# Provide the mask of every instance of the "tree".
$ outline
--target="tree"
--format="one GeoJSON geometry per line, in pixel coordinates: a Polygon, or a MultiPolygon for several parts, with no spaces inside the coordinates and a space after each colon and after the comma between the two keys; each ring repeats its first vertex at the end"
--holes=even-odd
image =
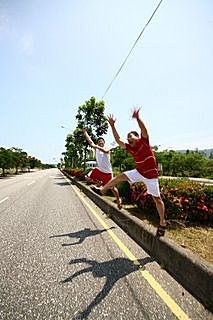
{"type": "Polygon", "coordinates": [[[76,116],[77,121],[78,121],[76,130],[74,132],[74,139],[77,144],[78,148],[78,152],[80,153],[80,158],[82,155],[79,151],[83,149],[83,153],[84,167],[85,169],[85,164],[87,156],[89,145],[85,138],[85,137],[82,131],[82,127],[86,127],[89,134],[94,142],[99,137],[106,133],[108,128],[108,123],[106,118],[104,115],[105,106],[104,108],[104,101],[96,101],[95,97],[91,97],[90,100],[86,101],[83,105],[79,106],[77,115],[76,116]]]}
{"type": "Polygon", "coordinates": [[[81,162],[82,154],[82,148],[81,143],[79,144],[78,138],[78,134],[79,130],[75,131],[72,133],[67,135],[65,147],[66,147],[66,152],[63,153],[64,157],[65,167],[69,167],[74,168],[79,166],[81,162]]]}
{"type": "Polygon", "coordinates": [[[30,169],[39,168],[43,167],[42,166],[41,161],[36,158],[32,156],[29,156],[28,158],[28,162],[30,169]]]}
{"type": "Polygon", "coordinates": [[[213,179],[213,161],[211,158],[207,160],[205,164],[205,171],[206,175],[205,176],[211,179],[213,179]]]}
{"type": "Polygon", "coordinates": [[[134,162],[134,161],[131,155],[128,154],[126,150],[118,146],[114,148],[113,148],[111,152],[112,163],[113,167],[115,167],[119,168],[119,171],[128,170],[129,170],[135,167],[134,162]]]}
{"type": "Polygon", "coordinates": [[[205,175],[205,163],[207,160],[204,153],[203,152],[193,151],[188,152],[190,153],[184,154],[185,156],[183,160],[184,169],[183,172],[183,176],[196,177],[204,177],[205,175]]]}
{"type": "Polygon", "coordinates": [[[175,154],[175,151],[171,150],[164,150],[166,151],[156,152],[155,150],[155,154],[157,163],[161,163],[162,164],[163,172],[164,175],[172,175],[172,169],[171,162],[175,154]]]}
{"type": "Polygon", "coordinates": [[[95,136],[98,137],[106,133],[108,128],[108,123],[104,114],[105,107],[104,106],[104,101],[96,101],[95,97],[91,97],[90,100],[86,101],[83,105],[79,107],[78,112],[76,116],[77,122],[78,120],[77,128],[83,129],[81,128],[86,127],[91,130],[90,131],[91,137],[93,136],[95,139],[95,136]]]}
{"type": "Polygon", "coordinates": [[[16,174],[18,174],[18,168],[22,168],[20,169],[23,170],[23,168],[28,167],[29,164],[28,157],[27,153],[21,149],[16,147],[12,147],[11,150],[12,152],[14,165],[16,170],[16,174]]]}
{"type": "Polygon", "coordinates": [[[6,149],[2,147],[0,147],[0,168],[2,168],[2,175],[5,176],[5,170],[8,169],[12,168],[13,166],[13,158],[12,151],[10,149],[6,149]]]}
{"type": "Polygon", "coordinates": [[[163,174],[168,175],[180,177],[199,177],[210,176],[207,173],[210,167],[211,169],[211,164],[207,166],[208,160],[205,156],[203,152],[199,152],[198,150],[194,151],[187,150],[185,153],[177,152],[170,150],[166,150],[161,152],[155,152],[156,158],[158,162],[162,163],[163,169],[163,174]]]}

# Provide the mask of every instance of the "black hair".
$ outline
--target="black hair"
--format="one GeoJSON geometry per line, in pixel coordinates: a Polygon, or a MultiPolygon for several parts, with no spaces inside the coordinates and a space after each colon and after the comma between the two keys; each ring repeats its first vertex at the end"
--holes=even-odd
{"type": "Polygon", "coordinates": [[[133,134],[137,137],[139,137],[139,135],[137,131],[131,131],[127,134],[130,135],[128,134],[133,134]]]}
{"type": "Polygon", "coordinates": [[[105,139],[103,137],[99,137],[97,138],[97,142],[98,144],[99,140],[103,140],[105,143],[105,139]]]}

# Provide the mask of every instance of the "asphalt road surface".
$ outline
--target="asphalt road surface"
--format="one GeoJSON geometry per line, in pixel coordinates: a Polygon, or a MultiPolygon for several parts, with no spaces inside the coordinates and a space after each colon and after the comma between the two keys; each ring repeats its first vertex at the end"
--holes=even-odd
{"type": "Polygon", "coordinates": [[[213,318],[211,314],[190,294],[179,284],[151,257],[128,236],[89,199],[65,178],[58,169],[49,169],[0,179],[0,319],[8,320],[31,319],[40,319],[44,320],[53,319],[99,319],[125,320],[144,319],[157,320],[166,319],[170,320],[177,319],[207,320],[213,318]]]}

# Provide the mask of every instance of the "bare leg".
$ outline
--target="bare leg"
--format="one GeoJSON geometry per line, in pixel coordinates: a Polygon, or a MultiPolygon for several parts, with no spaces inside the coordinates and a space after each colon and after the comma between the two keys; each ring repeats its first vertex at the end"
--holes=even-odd
{"type": "Polygon", "coordinates": [[[121,198],[120,198],[118,189],[115,187],[119,182],[124,181],[129,181],[127,177],[124,173],[120,173],[119,175],[111,179],[108,183],[103,186],[99,188],[95,187],[92,187],[92,190],[97,193],[97,194],[102,195],[107,192],[107,190],[111,189],[113,193],[116,198],[117,204],[119,209],[123,208],[122,207],[122,203],[121,198]]]}
{"type": "Polygon", "coordinates": [[[105,192],[113,187],[115,187],[119,182],[124,181],[128,181],[128,180],[127,176],[123,173],[120,173],[120,174],[113,178],[106,184],[102,187],[101,186],[100,190],[102,194],[105,193],[105,192]]]}
{"type": "Polygon", "coordinates": [[[166,226],[165,213],[165,207],[163,202],[161,198],[162,197],[158,197],[152,196],[153,199],[156,205],[157,210],[160,218],[160,225],[165,226],[166,226]]]}
{"type": "Polygon", "coordinates": [[[117,188],[116,187],[112,187],[111,189],[116,199],[118,208],[121,209],[122,207],[122,201],[119,195],[119,192],[117,188]]]}

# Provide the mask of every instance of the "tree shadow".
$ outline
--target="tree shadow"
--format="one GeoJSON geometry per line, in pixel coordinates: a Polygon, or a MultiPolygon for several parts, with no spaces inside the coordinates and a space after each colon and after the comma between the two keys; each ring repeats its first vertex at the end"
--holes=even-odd
{"type": "Polygon", "coordinates": [[[2,179],[7,180],[5,179],[9,179],[17,176],[17,174],[13,173],[5,173],[3,176],[3,173],[0,173],[0,181],[2,179]]]}
{"type": "Polygon", "coordinates": [[[73,245],[80,244],[87,238],[90,237],[95,236],[102,233],[107,231],[108,230],[113,229],[116,227],[111,227],[108,229],[100,229],[92,230],[89,228],[85,228],[82,230],[70,233],[61,234],[57,235],[53,235],[48,238],[65,237],[74,238],[78,238],[80,239],[76,242],[67,244],[63,243],[62,246],[69,246],[73,245]]]}
{"type": "MultiPolygon", "coordinates": [[[[78,313],[73,319],[74,320],[87,319],[93,308],[99,304],[108,294],[114,285],[119,279],[123,278],[131,273],[143,268],[145,269],[145,265],[154,261],[154,259],[150,257],[145,258],[137,261],[141,264],[135,264],[127,258],[117,258],[109,261],[103,262],[99,262],[92,260],[86,258],[74,259],[69,262],[70,265],[74,264],[83,263],[88,264],[89,266],[80,270],[76,272],[72,275],[61,282],[63,284],[72,282],[76,277],[87,273],[91,272],[94,278],[101,278],[103,277],[107,279],[102,289],[96,296],[92,302],[88,305],[86,309],[78,313]]],[[[148,318],[148,314],[144,314],[144,319],[148,318]]]]}

